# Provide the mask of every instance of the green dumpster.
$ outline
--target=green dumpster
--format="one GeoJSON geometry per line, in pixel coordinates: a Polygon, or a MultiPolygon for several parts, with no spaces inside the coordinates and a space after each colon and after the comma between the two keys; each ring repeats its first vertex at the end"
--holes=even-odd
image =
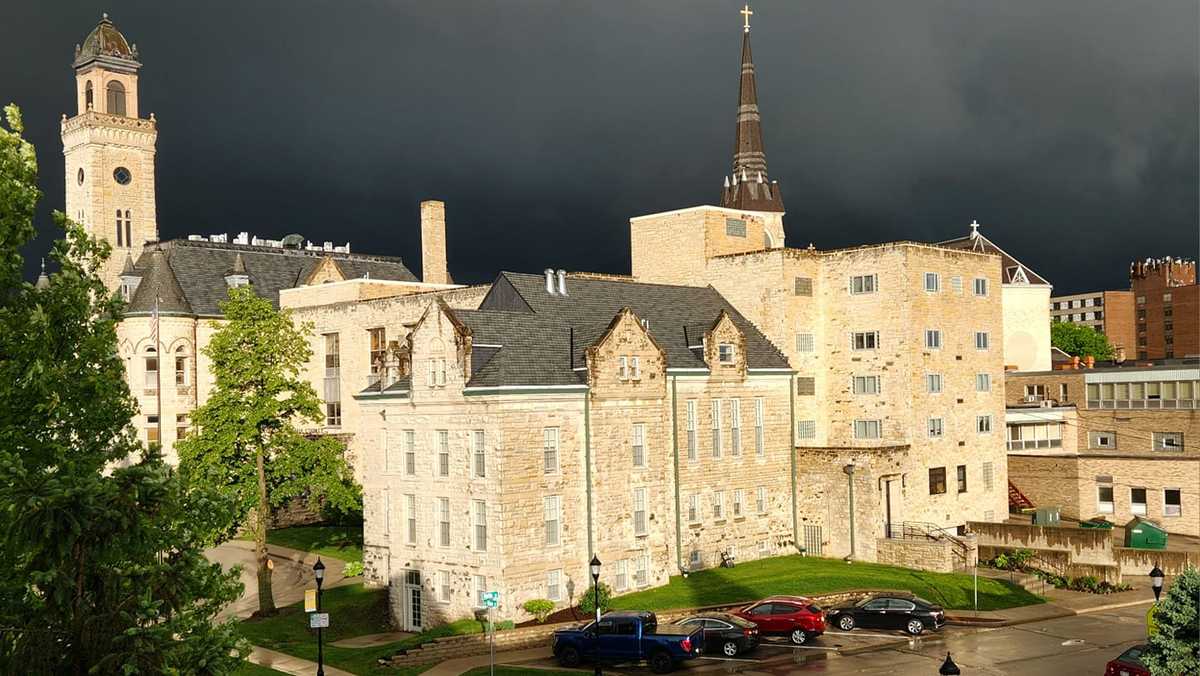
{"type": "Polygon", "coordinates": [[[1167,532],[1162,528],[1153,522],[1136,516],[1125,527],[1125,538],[1124,543],[1126,547],[1148,549],[1165,549],[1167,542],[1167,532]]]}
{"type": "Polygon", "coordinates": [[[1093,519],[1087,520],[1080,522],[1080,527],[1087,529],[1097,529],[1110,530],[1113,528],[1113,524],[1102,517],[1098,517],[1093,519]]]}

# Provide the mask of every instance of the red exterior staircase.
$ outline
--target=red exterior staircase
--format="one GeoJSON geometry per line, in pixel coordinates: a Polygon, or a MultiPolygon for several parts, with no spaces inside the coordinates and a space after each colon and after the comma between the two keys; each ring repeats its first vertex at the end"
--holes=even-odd
{"type": "Polygon", "coordinates": [[[1024,513],[1035,509],[1035,505],[1010,481],[1008,483],[1008,497],[1010,510],[1024,513]]]}

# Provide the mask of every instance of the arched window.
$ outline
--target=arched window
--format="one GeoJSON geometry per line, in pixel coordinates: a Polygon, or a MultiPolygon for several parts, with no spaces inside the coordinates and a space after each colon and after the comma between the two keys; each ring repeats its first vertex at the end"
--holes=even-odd
{"type": "Polygon", "coordinates": [[[159,365],[157,352],[155,348],[151,347],[146,349],[146,355],[144,359],[145,369],[145,380],[144,389],[150,391],[158,391],[159,365]]]}
{"type": "Polygon", "coordinates": [[[106,112],[109,114],[122,116],[126,115],[126,106],[125,87],[118,81],[110,81],[107,86],[107,107],[106,112]]]}
{"type": "Polygon", "coordinates": [[[185,345],[179,345],[175,351],[175,382],[177,386],[187,386],[187,353],[185,345]]]}
{"type": "Polygon", "coordinates": [[[117,247],[124,246],[123,239],[123,229],[121,217],[121,210],[116,210],[116,221],[117,243],[117,247]]]}
{"type": "Polygon", "coordinates": [[[94,95],[92,82],[89,79],[85,84],[85,111],[93,109],[94,105],[94,95]]]}
{"type": "Polygon", "coordinates": [[[129,210],[124,211],[125,238],[126,246],[132,246],[131,227],[131,215],[129,210]]]}

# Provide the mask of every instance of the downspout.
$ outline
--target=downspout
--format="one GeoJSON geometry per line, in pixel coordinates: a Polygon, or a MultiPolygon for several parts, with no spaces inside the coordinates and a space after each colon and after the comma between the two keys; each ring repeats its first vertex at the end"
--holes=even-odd
{"type": "Polygon", "coordinates": [[[682,575],[686,576],[688,571],[683,565],[682,552],[680,483],[679,456],[677,413],[677,395],[676,386],[677,376],[671,376],[671,421],[674,482],[675,526],[677,561],[677,566],[682,575]]]}
{"type": "Polygon", "coordinates": [[[795,391],[794,380],[789,378],[790,422],[789,438],[791,441],[788,448],[790,463],[791,512],[793,536],[793,544],[799,552],[804,553],[803,548],[800,543],[797,509],[797,479],[796,442],[795,435],[796,431],[795,422],[795,391]]]}
{"type": "Polygon", "coordinates": [[[586,507],[587,524],[588,556],[589,560],[595,556],[594,547],[593,530],[592,465],[590,443],[590,389],[584,393],[584,431],[586,507]]]}

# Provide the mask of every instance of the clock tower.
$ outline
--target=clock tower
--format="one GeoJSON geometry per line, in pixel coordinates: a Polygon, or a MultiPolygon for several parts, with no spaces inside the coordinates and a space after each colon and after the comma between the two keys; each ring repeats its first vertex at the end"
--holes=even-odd
{"type": "Polygon", "coordinates": [[[76,49],[73,65],[77,87],[77,114],[72,117],[63,116],[61,127],[66,176],[65,213],[90,234],[109,243],[113,253],[100,273],[106,284],[113,291],[119,286],[120,272],[127,258],[137,260],[146,241],[157,241],[155,185],[156,122],[152,114],[148,119],[139,118],[138,105],[138,70],[140,66],[136,45],[131,46],[106,14],[76,49]]]}

